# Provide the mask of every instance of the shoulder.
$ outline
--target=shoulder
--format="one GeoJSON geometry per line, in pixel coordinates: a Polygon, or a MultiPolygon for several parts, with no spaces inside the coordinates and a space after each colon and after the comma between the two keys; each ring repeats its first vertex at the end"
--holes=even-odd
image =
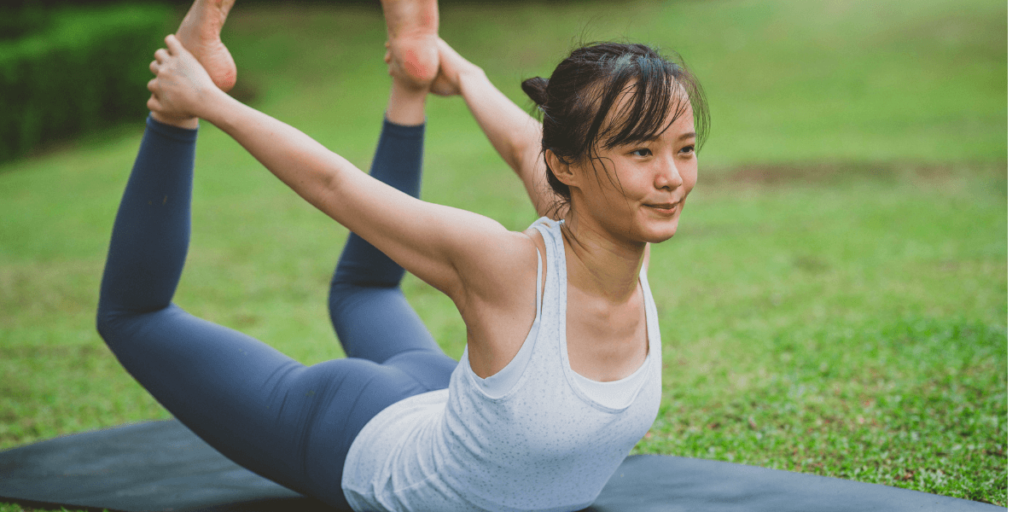
{"type": "MultiPolygon", "coordinates": [[[[533,237],[527,232],[504,231],[490,236],[464,240],[475,247],[470,257],[458,262],[456,267],[463,285],[463,303],[483,301],[498,306],[510,306],[509,302],[516,302],[515,298],[523,289],[532,288],[532,281],[525,279],[525,276],[535,274],[537,266],[537,246],[533,237]]],[[[461,300],[452,296],[458,304],[461,300]]]]}
{"type": "Polygon", "coordinates": [[[522,345],[536,316],[537,302],[538,271],[543,272],[543,266],[538,265],[538,252],[543,259],[543,242],[537,229],[531,228],[524,232],[516,233],[501,242],[500,246],[490,247],[487,261],[462,270],[464,283],[463,293],[456,302],[467,328],[467,341],[470,366],[477,375],[485,378],[498,372],[511,361],[522,345]]]}

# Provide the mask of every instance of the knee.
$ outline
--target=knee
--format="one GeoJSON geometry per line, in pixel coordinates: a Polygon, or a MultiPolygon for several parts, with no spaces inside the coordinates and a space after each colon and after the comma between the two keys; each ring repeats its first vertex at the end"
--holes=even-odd
{"type": "MultiPolygon", "coordinates": [[[[381,288],[398,287],[405,274],[405,270],[375,249],[371,249],[385,261],[366,261],[355,258],[349,258],[343,257],[336,268],[332,280],[332,287],[381,288]]],[[[368,244],[360,240],[364,244],[368,244]]]]}
{"type": "Polygon", "coordinates": [[[113,336],[118,324],[118,315],[113,312],[110,308],[104,306],[103,302],[101,301],[97,311],[95,323],[97,332],[104,341],[108,341],[113,336]]]}
{"type": "Polygon", "coordinates": [[[102,299],[96,315],[96,329],[102,339],[110,346],[119,341],[131,338],[137,338],[137,334],[142,330],[153,324],[158,318],[164,318],[169,314],[173,314],[173,306],[154,311],[144,312],[128,312],[105,306],[102,299]]]}
{"type": "Polygon", "coordinates": [[[391,289],[398,290],[398,286],[386,286],[356,281],[348,276],[340,276],[336,273],[331,285],[328,298],[328,305],[331,313],[340,312],[353,305],[361,303],[374,296],[389,293],[391,289]]]}
{"type": "Polygon", "coordinates": [[[339,320],[352,314],[367,314],[367,309],[385,311],[394,308],[394,304],[397,298],[404,302],[404,295],[399,286],[375,286],[336,281],[332,283],[328,299],[328,308],[333,319],[339,320]]]}
{"type": "Polygon", "coordinates": [[[375,281],[365,270],[357,268],[347,268],[353,265],[339,264],[332,277],[331,286],[331,294],[342,293],[349,289],[357,289],[367,287],[381,286],[381,284],[375,281]]]}
{"type": "Polygon", "coordinates": [[[343,307],[346,302],[352,297],[358,294],[361,290],[366,288],[366,283],[362,283],[351,273],[338,270],[333,274],[329,291],[328,304],[329,308],[332,313],[339,308],[343,307]]]}
{"type": "Polygon", "coordinates": [[[328,308],[332,319],[340,315],[345,308],[348,301],[356,292],[354,285],[343,283],[339,283],[336,278],[330,288],[328,299],[328,308]]]}
{"type": "Polygon", "coordinates": [[[126,327],[128,323],[125,315],[109,308],[104,308],[101,303],[96,315],[96,329],[102,339],[109,345],[125,336],[126,327]]]}

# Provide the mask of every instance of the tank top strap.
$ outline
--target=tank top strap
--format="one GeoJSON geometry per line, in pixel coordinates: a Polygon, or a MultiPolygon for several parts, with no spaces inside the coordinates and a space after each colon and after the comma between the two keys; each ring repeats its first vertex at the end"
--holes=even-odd
{"type": "MultiPolygon", "coordinates": [[[[542,316],[543,296],[545,287],[543,259],[539,247],[537,251],[537,268],[535,310],[535,316],[534,321],[525,339],[518,352],[509,363],[495,374],[486,378],[481,378],[474,372],[470,371],[473,380],[484,394],[493,399],[498,399],[506,395],[512,390],[522,377],[532,356],[538,335],[542,316]]],[[[468,360],[468,346],[461,357],[468,360]]],[[[546,261],[551,261],[550,252],[546,261]]],[[[551,245],[545,239],[545,246],[551,245]]]]}
{"type": "Polygon", "coordinates": [[[543,294],[541,316],[545,322],[556,322],[553,326],[555,330],[551,333],[557,342],[564,329],[562,319],[564,314],[565,294],[563,287],[565,283],[565,256],[561,232],[562,221],[554,221],[546,217],[541,217],[531,225],[541,233],[545,243],[546,261],[546,275],[543,294]]]}
{"type": "Polygon", "coordinates": [[[565,267],[565,257],[561,235],[561,226],[564,221],[554,221],[546,217],[540,217],[530,227],[536,229],[541,233],[545,246],[547,272],[544,285],[543,299],[542,303],[545,308],[558,306],[561,292],[562,275],[565,267]]]}

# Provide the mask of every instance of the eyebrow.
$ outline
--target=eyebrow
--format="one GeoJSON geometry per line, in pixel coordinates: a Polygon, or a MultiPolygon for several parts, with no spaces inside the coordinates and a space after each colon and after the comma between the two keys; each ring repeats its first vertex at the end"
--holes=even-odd
{"type": "MultiPolygon", "coordinates": [[[[657,140],[659,137],[655,136],[651,136],[651,137],[640,139],[635,140],[631,142],[624,142],[619,145],[625,146],[634,143],[649,143],[657,140]]],[[[690,138],[696,138],[696,132],[688,132],[679,136],[677,140],[684,140],[690,138]]]]}

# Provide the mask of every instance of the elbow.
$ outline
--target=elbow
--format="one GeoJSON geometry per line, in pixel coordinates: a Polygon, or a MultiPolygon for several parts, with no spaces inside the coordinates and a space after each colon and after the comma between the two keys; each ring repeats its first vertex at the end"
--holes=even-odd
{"type": "Polygon", "coordinates": [[[339,193],[344,186],[342,173],[327,170],[315,176],[312,183],[308,184],[303,190],[297,190],[309,203],[324,212],[329,214],[330,210],[328,207],[335,198],[339,197],[339,193]]]}

